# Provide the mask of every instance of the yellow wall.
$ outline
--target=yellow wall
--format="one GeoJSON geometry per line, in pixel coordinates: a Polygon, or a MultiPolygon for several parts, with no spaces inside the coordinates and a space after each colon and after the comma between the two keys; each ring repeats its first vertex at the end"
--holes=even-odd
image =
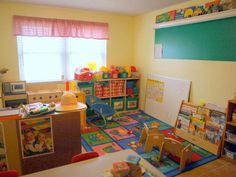
{"type": "Polygon", "coordinates": [[[142,74],[141,85],[141,106],[143,109],[145,94],[146,75],[149,73],[156,73],[160,74],[184,79],[188,79],[192,81],[192,85],[190,97],[190,101],[197,103],[202,99],[219,105],[225,107],[226,105],[226,100],[233,98],[234,93],[236,90],[236,62],[229,62],[182,60],[154,60],[154,31],[151,26],[155,23],[156,15],[170,10],[187,7],[192,5],[203,4],[210,0],[194,0],[167,8],[160,10],[151,12],[135,17],[117,14],[66,8],[47,6],[40,6],[23,4],[7,3],[0,3],[0,67],[6,67],[11,70],[2,78],[5,80],[11,79],[12,80],[19,79],[18,59],[17,55],[16,38],[12,34],[12,15],[18,15],[35,16],[51,18],[73,19],[93,21],[109,22],[110,40],[108,41],[107,56],[107,64],[122,65],[136,65],[142,74]]]}
{"type": "Polygon", "coordinates": [[[107,54],[107,64],[110,65],[112,64],[117,65],[131,65],[133,62],[133,27],[134,17],[112,13],[107,13],[92,11],[81,10],[69,8],[64,8],[48,6],[40,6],[24,4],[4,3],[0,3],[0,64],[0,68],[3,67],[9,68],[9,72],[3,76],[3,80],[15,80],[19,79],[18,54],[17,55],[16,37],[12,35],[12,15],[21,15],[30,16],[51,18],[72,19],[92,21],[103,22],[109,23],[109,32],[110,40],[108,41],[107,54]]]}
{"type": "Polygon", "coordinates": [[[190,101],[195,103],[199,103],[202,99],[208,102],[216,104],[223,107],[227,107],[227,100],[232,99],[236,90],[236,62],[225,62],[193,60],[174,60],[170,59],[166,60],[162,59],[154,60],[154,31],[151,26],[155,23],[155,19],[156,15],[175,9],[188,7],[193,5],[203,4],[208,1],[198,0],[190,1],[180,4],[164,9],[147,13],[143,15],[137,16],[135,19],[135,25],[134,48],[135,54],[134,52],[135,64],[142,70],[141,89],[141,107],[144,108],[146,77],[148,73],[153,73],[165,75],[167,76],[185,79],[192,81],[192,84],[190,96],[190,101]]]}

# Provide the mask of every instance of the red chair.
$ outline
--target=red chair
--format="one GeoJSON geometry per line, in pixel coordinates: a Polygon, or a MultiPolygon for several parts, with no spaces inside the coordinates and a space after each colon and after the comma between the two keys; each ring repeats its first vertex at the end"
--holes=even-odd
{"type": "Polygon", "coordinates": [[[72,157],[71,162],[72,163],[74,163],[90,159],[94,158],[99,157],[99,154],[98,153],[93,151],[94,152],[87,152],[76,155],[72,157]]]}
{"type": "Polygon", "coordinates": [[[0,177],[19,177],[19,175],[17,171],[13,170],[8,170],[10,171],[0,172],[0,177]]]}

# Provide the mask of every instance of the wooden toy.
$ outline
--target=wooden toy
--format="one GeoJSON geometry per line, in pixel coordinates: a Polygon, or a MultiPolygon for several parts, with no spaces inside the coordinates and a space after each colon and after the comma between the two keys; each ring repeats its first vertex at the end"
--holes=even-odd
{"type": "Polygon", "coordinates": [[[142,131],[142,133],[139,140],[140,143],[144,144],[144,152],[151,152],[153,148],[153,146],[156,146],[160,148],[164,139],[164,135],[159,133],[158,127],[159,125],[159,123],[155,123],[149,128],[144,122],[144,127],[142,131]]]}
{"type": "Polygon", "coordinates": [[[160,150],[159,163],[162,158],[164,154],[164,153],[168,153],[172,154],[172,155],[180,158],[180,170],[183,170],[185,167],[186,163],[190,163],[191,162],[192,154],[192,145],[190,144],[186,146],[185,146],[181,143],[171,138],[165,138],[163,142],[162,143],[160,150]]]}

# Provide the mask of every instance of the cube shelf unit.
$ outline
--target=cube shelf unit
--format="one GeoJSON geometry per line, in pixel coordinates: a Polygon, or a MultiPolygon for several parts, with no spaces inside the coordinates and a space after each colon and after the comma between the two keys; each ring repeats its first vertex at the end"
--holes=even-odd
{"type": "Polygon", "coordinates": [[[224,135],[224,139],[222,149],[222,156],[235,160],[236,158],[236,99],[234,100],[230,100],[228,101],[227,112],[227,116],[226,114],[227,120],[224,135]]]}
{"type": "Polygon", "coordinates": [[[77,84],[80,90],[86,93],[86,95],[93,95],[101,99],[107,104],[111,106],[117,111],[124,111],[135,110],[139,108],[139,78],[119,78],[117,79],[105,79],[93,81],[77,81],[77,84]]]}

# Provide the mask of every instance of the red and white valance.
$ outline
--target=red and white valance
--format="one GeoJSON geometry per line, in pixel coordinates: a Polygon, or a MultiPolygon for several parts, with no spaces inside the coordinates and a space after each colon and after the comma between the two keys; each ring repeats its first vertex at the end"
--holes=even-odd
{"type": "Polygon", "coordinates": [[[13,25],[14,35],[21,36],[28,36],[49,37],[75,37],[79,38],[96,39],[109,39],[108,34],[108,23],[92,22],[73,20],[58,19],[42,18],[35,17],[17,16],[13,16],[13,25]]]}

